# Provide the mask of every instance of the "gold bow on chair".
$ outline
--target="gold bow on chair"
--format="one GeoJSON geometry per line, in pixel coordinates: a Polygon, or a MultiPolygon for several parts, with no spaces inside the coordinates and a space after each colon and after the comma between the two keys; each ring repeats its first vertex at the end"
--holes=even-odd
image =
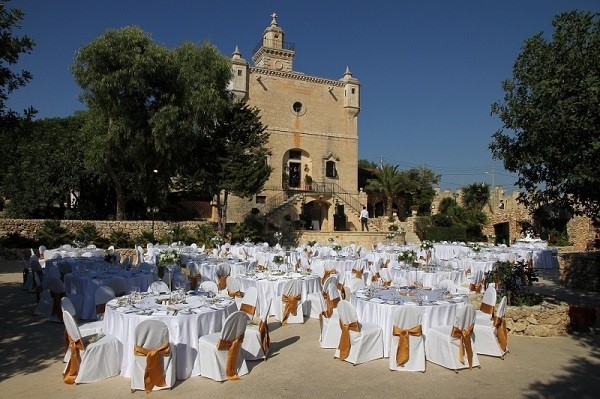
{"type": "Polygon", "coordinates": [[[482,312],[488,314],[493,318],[494,308],[494,306],[492,305],[487,304],[483,302],[482,302],[479,309],[482,312]]]}
{"type": "Polygon", "coordinates": [[[282,300],[285,304],[284,311],[281,324],[286,324],[290,313],[295,316],[297,313],[298,302],[301,298],[300,293],[296,296],[292,296],[282,295],[282,300]]]}
{"type": "Polygon", "coordinates": [[[346,294],[345,292],[343,283],[338,283],[337,287],[340,292],[341,299],[345,300],[346,298],[346,294]]]}
{"type": "Polygon", "coordinates": [[[505,319],[502,317],[498,317],[494,316],[493,319],[493,324],[496,329],[497,337],[500,348],[505,352],[507,348],[507,331],[505,319]]]}
{"type": "Polygon", "coordinates": [[[401,329],[400,327],[393,325],[393,335],[399,337],[396,355],[396,361],[397,365],[403,367],[408,362],[410,353],[409,348],[409,335],[416,336],[422,336],[422,330],[421,325],[417,325],[409,329],[401,329]]]}
{"type": "Polygon", "coordinates": [[[341,335],[338,347],[339,353],[339,359],[343,361],[348,357],[351,348],[350,331],[360,332],[360,325],[358,321],[355,321],[349,324],[345,324],[340,320],[341,335]]]}
{"type": "Polygon", "coordinates": [[[363,270],[361,269],[354,269],[353,267],[352,272],[352,274],[357,278],[361,279],[363,276],[363,270]]]}
{"type": "Polygon", "coordinates": [[[81,339],[74,341],[68,336],[69,343],[69,347],[71,351],[70,357],[66,368],[63,374],[63,379],[64,383],[69,384],[74,384],[76,378],[78,374],[80,363],[80,356],[79,351],[85,349],[85,345],[81,339]]]}
{"type": "Polygon", "coordinates": [[[237,298],[235,297],[242,298],[244,297],[244,292],[243,294],[240,290],[233,292],[228,290],[228,296],[232,298],[237,298]]]}
{"type": "Polygon", "coordinates": [[[482,286],[481,284],[477,284],[477,285],[473,283],[470,283],[469,288],[470,291],[475,291],[473,292],[480,293],[481,291],[482,286]]]}
{"type": "Polygon", "coordinates": [[[221,276],[217,276],[218,282],[218,289],[221,290],[225,289],[226,287],[226,280],[228,276],[229,275],[225,275],[221,276]]]}
{"type": "Polygon", "coordinates": [[[390,259],[387,259],[381,266],[381,268],[388,268],[390,261],[390,259]]]}
{"type": "Polygon", "coordinates": [[[146,366],[144,374],[144,378],[145,392],[147,393],[151,391],[155,386],[162,387],[166,386],[166,381],[162,361],[162,357],[170,355],[170,347],[169,342],[166,342],[159,347],[147,349],[141,346],[136,345],[134,348],[134,356],[146,356],[146,366]]]}
{"type": "Polygon", "coordinates": [[[390,287],[392,282],[391,280],[382,280],[382,287],[390,287]]]}
{"type": "Polygon", "coordinates": [[[326,279],[331,275],[336,275],[336,271],[335,269],[331,269],[329,270],[325,270],[324,273],[323,277],[321,277],[321,284],[324,284],[326,279]]]}
{"type": "Polygon", "coordinates": [[[265,355],[265,360],[270,347],[270,340],[268,324],[261,320],[258,327],[258,330],[260,334],[261,344],[261,348],[263,352],[265,355]]]}
{"type": "Polygon", "coordinates": [[[237,380],[240,378],[237,374],[237,364],[239,356],[241,350],[241,346],[244,338],[244,334],[243,333],[238,337],[233,340],[227,341],[222,339],[221,338],[217,344],[217,350],[228,350],[227,358],[226,363],[226,374],[228,380],[237,380]]]}
{"type": "Polygon", "coordinates": [[[475,325],[471,325],[468,329],[462,330],[455,326],[453,326],[451,333],[451,337],[458,339],[460,339],[459,356],[459,361],[464,365],[464,356],[466,351],[469,368],[470,370],[472,367],[473,354],[471,336],[475,325]]]}
{"type": "Polygon", "coordinates": [[[255,307],[247,303],[242,303],[239,310],[246,313],[250,316],[254,316],[255,312],[255,307]]]}
{"type": "Polygon", "coordinates": [[[380,280],[380,276],[379,272],[375,272],[377,273],[374,273],[371,279],[372,282],[374,282],[378,280],[379,278],[380,280]]]}

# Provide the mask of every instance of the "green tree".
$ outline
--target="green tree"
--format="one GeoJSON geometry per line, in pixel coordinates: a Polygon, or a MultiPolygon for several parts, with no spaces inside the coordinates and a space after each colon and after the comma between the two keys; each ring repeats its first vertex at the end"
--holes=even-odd
{"type": "Polygon", "coordinates": [[[399,166],[387,164],[377,170],[374,179],[369,179],[364,190],[374,195],[383,201],[386,215],[388,216],[392,216],[393,210],[393,202],[400,194],[403,188],[403,180],[398,170],[399,166]]]}
{"type": "Polygon", "coordinates": [[[523,190],[518,200],[531,208],[547,204],[596,218],[600,212],[600,176],[597,172],[597,165],[600,158],[600,135],[598,129],[600,125],[600,23],[599,14],[573,11],[555,16],[552,23],[554,29],[551,40],[547,40],[541,32],[526,40],[513,66],[513,78],[503,81],[504,101],[492,104],[492,114],[499,115],[504,127],[493,134],[493,141],[489,146],[495,159],[502,160],[507,171],[518,173],[517,185],[523,190]],[[504,130],[511,130],[514,134],[506,134],[504,130]]]}
{"type": "Polygon", "coordinates": [[[219,216],[218,229],[220,234],[224,236],[227,220],[228,195],[232,194],[242,198],[247,198],[261,191],[270,174],[272,169],[267,163],[267,158],[271,153],[267,146],[269,136],[260,120],[258,108],[251,108],[242,103],[233,102],[221,120],[217,121],[214,132],[210,139],[213,144],[209,146],[203,143],[195,149],[199,154],[195,159],[199,161],[190,163],[186,174],[182,175],[180,182],[188,191],[195,190],[208,192],[215,196],[219,216]]]}
{"type": "Polygon", "coordinates": [[[106,179],[111,182],[116,194],[116,219],[124,219],[127,201],[132,199],[144,201],[153,206],[164,203],[173,177],[179,174],[191,158],[196,143],[211,135],[224,109],[231,101],[227,88],[231,73],[230,62],[208,43],[199,46],[186,42],[172,50],[154,43],[148,34],[137,27],[129,27],[118,30],[109,30],[78,51],[72,70],[75,80],[83,88],[82,99],[90,109],[86,130],[89,136],[86,158],[91,166],[105,171],[106,179]]]}
{"type": "Polygon", "coordinates": [[[359,159],[358,162],[358,168],[369,169],[377,169],[378,167],[379,166],[375,163],[366,159],[359,159]]]}
{"type": "Polygon", "coordinates": [[[476,210],[482,210],[487,203],[488,205],[490,198],[490,188],[488,184],[484,183],[474,183],[461,188],[462,192],[462,203],[466,208],[476,210]]]}

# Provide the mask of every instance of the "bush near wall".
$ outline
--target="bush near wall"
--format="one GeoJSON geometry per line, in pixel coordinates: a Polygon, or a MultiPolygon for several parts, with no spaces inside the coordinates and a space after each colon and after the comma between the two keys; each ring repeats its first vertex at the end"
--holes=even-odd
{"type": "Polygon", "coordinates": [[[424,235],[423,239],[436,242],[445,241],[467,241],[467,233],[465,228],[457,226],[449,227],[435,226],[431,226],[424,229],[424,235]]]}

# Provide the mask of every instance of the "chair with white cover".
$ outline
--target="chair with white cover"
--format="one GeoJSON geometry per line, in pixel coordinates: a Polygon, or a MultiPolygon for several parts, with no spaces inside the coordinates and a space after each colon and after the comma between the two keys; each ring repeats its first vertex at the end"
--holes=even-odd
{"type": "Polygon", "coordinates": [[[66,296],[70,299],[77,314],[81,314],[83,306],[83,296],[78,294],[66,294],[64,283],[59,278],[49,277],[44,280],[47,284],[51,299],[51,306],[46,316],[47,321],[56,322],[62,322],[62,316],[61,299],[66,296]]]}
{"type": "Polygon", "coordinates": [[[189,283],[188,276],[180,272],[176,272],[178,273],[173,273],[173,276],[171,282],[171,286],[175,289],[179,289],[179,288],[183,289],[187,291],[189,288],[189,283]]]}
{"type": "Polygon", "coordinates": [[[147,290],[147,292],[149,292],[156,295],[158,294],[165,293],[170,293],[171,291],[169,287],[164,281],[159,280],[151,283],[147,290]]]}
{"type": "Polygon", "coordinates": [[[477,354],[473,350],[473,332],[476,315],[476,309],[470,304],[466,304],[457,315],[454,325],[435,326],[430,328],[427,333],[425,339],[426,359],[443,367],[454,370],[456,373],[460,369],[476,367],[480,365],[477,354]]]}
{"type": "Polygon", "coordinates": [[[469,290],[465,287],[458,286],[453,280],[448,279],[445,279],[441,280],[436,284],[438,288],[442,290],[447,291],[450,293],[455,293],[468,294],[469,290]]]}
{"type": "Polygon", "coordinates": [[[484,278],[484,274],[483,270],[478,270],[471,274],[469,288],[470,291],[474,291],[478,293],[482,291],[481,290],[483,283],[484,278]]]}
{"type": "MultiPolygon", "coordinates": [[[[315,319],[319,318],[321,313],[326,308],[323,308],[320,299],[319,292],[308,293],[306,299],[310,304],[310,310],[309,317],[315,319]]],[[[327,293],[328,291],[328,285],[333,284],[336,288],[338,283],[337,275],[335,274],[327,277],[322,285],[322,292],[327,293]]]]}
{"type": "Polygon", "coordinates": [[[189,279],[188,277],[190,288],[191,290],[195,290],[197,289],[202,277],[201,276],[201,268],[199,264],[195,261],[191,260],[186,264],[188,271],[189,269],[189,279]]]}
{"type": "Polygon", "coordinates": [[[232,298],[235,302],[239,311],[241,305],[244,294],[241,290],[240,285],[237,279],[231,275],[226,277],[226,288],[228,296],[232,298]]]}
{"type": "Polygon", "coordinates": [[[140,271],[144,271],[154,273],[158,272],[156,266],[150,263],[144,261],[139,264],[138,268],[140,271]]]}
{"type": "Polygon", "coordinates": [[[114,291],[111,287],[107,286],[101,286],[96,289],[95,295],[95,303],[97,319],[99,321],[103,320],[106,306],[108,302],[116,297],[114,291]]]}
{"type": "Polygon", "coordinates": [[[248,321],[248,317],[246,313],[237,310],[228,316],[221,332],[204,335],[199,338],[198,345],[198,355],[200,359],[200,375],[217,381],[232,380],[240,379],[238,377],[249,373],[245,359],[241,352],[244,335],[248,321]]]}
{"type": "Polygon", "coordinates": [[[219,291],[224,290],[226,289],[227,285],[227,278],[231,273],[231,267],[229,264],[225,263],[221,263],[216,266],[215,274],[216,282],[218,286],[219,291]]]}
{"type": "MultiPolygon", "coordinates": [[[[253,287],[248,287],[244,293],[244,295],[239,306],[239,310],[245,312],[252,319],[256,313],[258,302],[258,291],[256,287],[252,286],[253,287]]],[[[270,308],[270,302],[269,305],[270,308]]]]}
{"type": "Polygon", "coordinates": [[[212,293],[216,295],[219,291],[219,289],[217,283],[213,281],[202,281],[200,285],[200,291],[212,293]]]}
{"type": "Polygon", "coordinates": [[[388,268],[381,268],[379,272],[381,284],[383,287],[387,287],[391,286],[393,280],[393,276],[388,268]]]}
{"type": "Polygon", "coordinates": [[[176,348],[169,338],[169,331],[167,326],[163,321],[150,319],[143,321],[136,326],[135,331],[135,345],[132,352],[133,359],[132,363],[133,365],[131,379],[131,391],[139,390],[143,390],[147,393],[154,390],[169,389],[175,384],[176,378],[176,348]]]}
{"type": "Polygon", "coordinates": [[[474,330],[475,340],[475,352],[478,354],[503,358],[508,351],[507,344],[508,335],[507,333],[506,322],[504,317],[507,305],[507,297],[504,295],[499,304],[495,315],[491,321],[488,317],[483,323],[476,319],[474,330]]]}
{"type": "Polygon", "coordinates": [[[489,285],[485,291],[483,295],[482,301],[480,307],[476,312],[476,320],[479,320],[484,323],[488,320],[492,320],[496,303],[497,297],[497,292],[494,286],[489,285]]]}
{"type": "Polygon", "coordinates": [[[337,306],[340,302],[339,291],[334,285],[329,285],[327,289],[327,296],[325,296],[325,292],[318,292],[319,298],[321,302],[321,307],[324,309],[320,315],[319,319],[320,325],[320,334],[319,339],[321,348],[325,348],[334,349],[338,347],[340,341],[341,331],[337,306]]]}
{"type": "Polygon", "coordinates": [[[135,246],[135,250],[136,256],[135,265],[138,266],[143,262],[144,262],[143,248],[141,246],[137,245],[135,246]]]}
{"type": "Polygon", "coordinates": [[[301,295],[302,293],[302,281],[298,279],[292,279],[285,283],[282,291],[282,295],[278,296],[275,300],[273,312],[275,319],[279,321],[283,324],[292,323],[304,323],[304,318],[301,295]]]}
{"type": "Polygon", "coordinates": [[[362,278],[356,278],[356,277],[346,281],[345,285],[349,287],[351,292],[351,293],[355,293],[357,290],[361,289],[366,288],[366,284],[362,278]]]}
{"type": "Polygon", "coordinates": [[[63,312],[63,318],[69,341],[70,358],[63,372],[63,381],[67,384],[91,383],[115,376],[119,374],[121,366],[122,352],[122,345],[114,336],[106,334],[99,338],[96,336],[86,337],[82,337],[77,324],[69,312],[63,312]],[[91,342],[91,337],[98,340],[91,342]]]}
{"type": "MultiPolygon", "coordinates": [[[[103,330],[103,321],[93,321],[84,323],[80,323],[79,318],[73,305],[69,298],[63,297],[61,300],[61,307],[62,311],[70,313],[73,318],[78,325],[80,332],[81,336],[90,336],[96,334],[101,334],[103,330]]],[[[65,327],[65,354],[63,360],[66,364],[71,356],[70,353],[68,335],[65,327]]]]}
{"type": "Polygon", "coordinates": [[[383,356],[384,349],[383,340],[383,332],[379,325],[372,323],[359,323],[355,307],[349,302],[343,300],[339,302],[337,307],[341,332],[339,343],[335,353],[335,358],[355,364],[359,364],[384,357],[383,356]]]}
{"type": "Polygon", "coordinates": [[[395,308],[393,312],[393,328],[390,348],[389,365],[390,370],[405,371],[418,371],[425,372],[426,359],[425,356],[425,346],[422,333],[422,316],[421,312],[417,307],[407,306],[401,306],[395,308]]]}
{"type": "MultiPolygon", "coordinates": [[[[270,340],[268,323],[268,319],[270,312],[270,308],[272,303],[272,299],[268,299],[264,313],[256,323],[253,319],[249,325],[247,325],[244,339],[242,346],[243,355],[246,360],[259,360],[266,359],[268,355],[270,346],[270,340]]],[[[249,295],[249,291],[247,291],[244,300],[249,295]]]]}
{"type": "MultiPolygon", "coordinates": [[[[37,303],[32,315],[43,316],[47,316],[51,312],[53,304],[53,300],[48,287],[49,282],[51,278],[47,278],[41,281],[40,276],[34,273],[33,276],[34,281],[39,291],[36,291],[37,299],[37,303]]],[[[58,278],[59,282],[61,280],[58,278]]]]}

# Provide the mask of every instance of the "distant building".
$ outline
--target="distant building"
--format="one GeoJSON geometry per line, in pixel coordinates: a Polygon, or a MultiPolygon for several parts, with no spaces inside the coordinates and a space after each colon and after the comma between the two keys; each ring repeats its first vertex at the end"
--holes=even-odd
{"type": "Polygon", "coordinates": [[[271,23],[265,30],[261,40],[254,50],[252,55],[253,67],[246,61],[237,47],[232,56],[233,77],[229,87],[236,99],[259,109],[262,122],[270,135],[269,145],[273,155],[267,160],[273,171],[262,192],[250,200],[237,198],[231,199],[228,214],[229,221],[239,221],[253,208],[257,208],[275,223],[282,218],[289,221],[304,221],[307,228],[329,231],[349,229],[354,230],[359,226],[358,213],[366,201],[366,195],[358,192],[358,115],[360,111],[360,84],[347,67],[340,80],[312,76],[293,70],[295,44],[285,42],[285,35],[277,20],[277,15],[273,13],[271,23]]]}

